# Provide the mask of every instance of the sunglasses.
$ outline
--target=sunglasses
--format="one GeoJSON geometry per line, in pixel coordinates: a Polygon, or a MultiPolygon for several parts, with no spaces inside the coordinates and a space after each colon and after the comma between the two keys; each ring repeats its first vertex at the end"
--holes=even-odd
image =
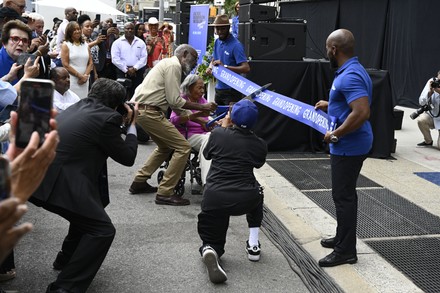
{"type": "Polygon", "coordinates": [[[20,41],[24,44],[29,44],[29,39],[27,38],[21,38],[17,36],[12,36],[9,38],[12,42],[13,43],[19,43],[20,41]]]}

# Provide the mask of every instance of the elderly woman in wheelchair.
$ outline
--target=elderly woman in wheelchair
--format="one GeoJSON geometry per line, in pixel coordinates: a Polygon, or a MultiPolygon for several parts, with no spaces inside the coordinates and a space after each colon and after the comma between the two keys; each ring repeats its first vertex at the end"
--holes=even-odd
{"type": "MultiPolygon", "coordinates": [[[[192,184],[193,176],[200,185],[204,185],[206,181],[206,177],[210,167],[211,161],[204,158],[202,154],[210,133],[206,126],[208,120],[209,112],[186,110],[179,114],[174,111],[171,113],[170,120],[188,141],[192,148],[192,154],[188,162],[186,169],[190,171],[192,184]]],[[[202,78],[195,74],[189,74],[181,84],[181,96],[189,101],[204,104],[208,102],[204,97],[204,83],[202,78]]],[[[176,186],[176,192],[179,193],[178,189],[183,187],[176,186]]],[[[178,185],[182,185],[183,183],[179,181],[178,185]]]]}

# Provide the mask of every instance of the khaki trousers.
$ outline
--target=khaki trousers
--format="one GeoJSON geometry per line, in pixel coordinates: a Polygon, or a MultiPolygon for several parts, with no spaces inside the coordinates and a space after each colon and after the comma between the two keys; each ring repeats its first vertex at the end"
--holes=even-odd
{"type": "MultiPolygon", "coordinates": [[[[433,119],[430,115],[425,112],[420,115],[417,119],[418,126],[423,135],[424,139],[424,142],[427,143],[433,142],[433,140],[431,134],[431,129],[435,128],[433,119]]],[[[440,148],[440,129],[439,131],[439,136],[437,142],[437,147],[440,148]]]]}
{"type": "Polygon", "coordinates": [[[177,183],[184,171],[186,163],[190,153],[191,149],[189,142],[185,139],[172,123],[170,123],[163,112],[148,110],[140,110],[138,115],[137,122],[150,136],[157,146],[145,163],[141,169],[136,172],[134,182],[144,182],[152,177],[152,175],[169,156],[173,152],[171,159],[158,188],[158,194],[165,196],[170,196],[174,194],[174,189],[177,183]]]}

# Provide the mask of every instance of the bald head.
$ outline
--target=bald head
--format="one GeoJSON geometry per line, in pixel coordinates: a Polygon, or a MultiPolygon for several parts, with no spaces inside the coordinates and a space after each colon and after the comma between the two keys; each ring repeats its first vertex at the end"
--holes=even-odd
{"type": "Polygon", "coordinates": [[[182,66],[183,74],[188,75],[197,64],[198,56],[197,51],[191,46],[187,44],[182,44],[177,47],[175,51],[175,56],[179,59],[180,63],[182,66]]]}
{"type": "Polygon", "coordinates": [[[64,13],[65,11],[65,18],[69,21],[76,21],[78,16],[78,13],[76,9],[72,7],[66,7],[64,13]]]}
{"type": "Polygon", "coordinates": [[[327,56],[329,57],[331,67],[336,68],[340,67],[346,61],[354,56],[354,50],[355,42],[353,34],[349,30],[343,29],[339,29],[332,32],[328,37],[326,43],[327,56]]]}
{"type": "Polygon", "coordinates": [[[348,30],[344,29],[339,29],[331,33],[327,39],[327,43],[328,43],[332,46],[336,46],[343,54],[349,56],[353,56],[354,54],[354,50],[355,42],[353,34],[348,30]]]}
{"type": "Polygon", "coordinates": [[[50,78],[55,84],[55,88],[59,93],[64,94],[70,87],[70,77],[68,71],[63,67],[56,67],[50,70],[50,78]]]}

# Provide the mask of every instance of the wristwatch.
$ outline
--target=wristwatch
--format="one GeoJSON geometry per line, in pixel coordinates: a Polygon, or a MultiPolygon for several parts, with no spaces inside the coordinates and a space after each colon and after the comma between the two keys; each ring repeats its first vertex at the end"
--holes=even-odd
{"type": "Polygon", "coordinates": [[[228,65],[224,65],[225,68],[228,68],[228,65]]]}
{"type": "Polygon", "coordinates": [[[333,134],[333,130],[330,134],[330,142],[335,143],[336,143],[340,140],[339,139],[337,136],[333,134]]]}

